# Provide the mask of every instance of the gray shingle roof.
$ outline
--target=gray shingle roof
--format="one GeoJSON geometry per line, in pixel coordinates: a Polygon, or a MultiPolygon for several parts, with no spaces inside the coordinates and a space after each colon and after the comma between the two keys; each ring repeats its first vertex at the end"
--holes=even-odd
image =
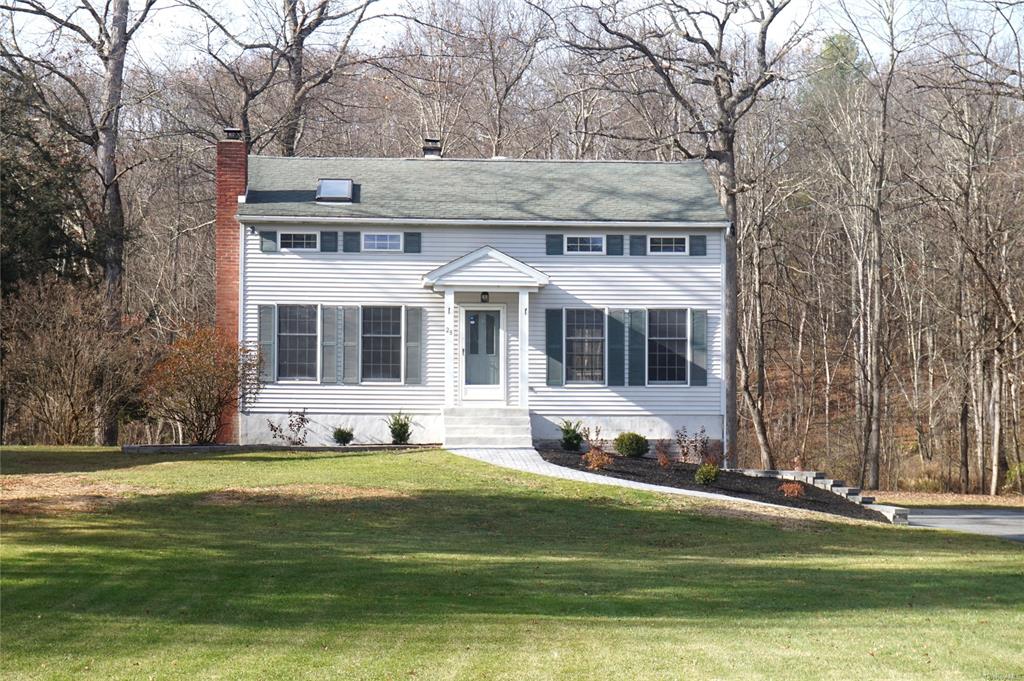
{"type": "Polygon", "coordinates": [[[239,216],[331,217],[466,220],[678,221],[725,221],[725,215],[701,161],[660,162],[583,161],[327,158],[293,158],[250,156],[247,201],[239,206],[239,216]],[[314,199],[318,178],[351,178],[356,185],[353,203],[318,204],[314,199]]]}

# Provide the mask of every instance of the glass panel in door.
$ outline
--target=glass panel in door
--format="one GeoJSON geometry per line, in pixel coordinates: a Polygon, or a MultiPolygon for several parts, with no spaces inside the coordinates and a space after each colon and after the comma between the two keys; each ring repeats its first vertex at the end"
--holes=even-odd
{"type": "Polygon", "coordinates": [[[465,310],[465,385],[499,385],[500,381],[501,346],[500,339],[500,312],[496,310],[465,310]]]}

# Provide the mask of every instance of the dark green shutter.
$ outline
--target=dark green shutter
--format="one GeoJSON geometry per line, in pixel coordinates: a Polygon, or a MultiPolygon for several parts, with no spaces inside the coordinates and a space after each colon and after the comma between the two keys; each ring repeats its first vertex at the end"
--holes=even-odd
{"type": "Polygon", "coordinates": [[[613,309],[608,311],[608,386],[621,386],[625,384],[625,354],[626,350],[625,337],[625,310],[619,309],[613,309]]]}
{"type": "Polygon", "coordinates": [[[271,382],[275,379],[275,341],[276,337],[275,320],[275,305],[259,305],[258,310],[258,339],[260,358],[260,381],[271,382]]]}
{"type": "Polygon", "coordinates": [[[647,255],[647,235],[630,235],[630,256],[643,256],[647,255]]]}
{"type": "Polygon", "coordinates": [[[347,384],[357,384],[359,380],[359,360],[360,312],[358,307],[344,307],[343,312],[343,329],[342,340],[343,344],[342,363],[342,383],[347,384]]]}
{"type": "Polygon", "coordinates": [[[343,252],[360,252],[361,248],[361,236],[359,232],[343,232],[343,252]]]}
{"type": "Polygon", "coordinates": [[[706,235],[694,235],[689,238],[689,255],[694,256],[706,256],[707,252],[707,239],[706,235]]]}
{"type": "Polygon", "coordinates": [[[545,333],[546,339],[545,343],[547,358],[547,386],[559,386],[564,384],[563,361],[563,312],[561,308],[546,309],[545,320],[545,333]]]}
{"type": "Polygon", "coordinates": [[[403,238],[403,249],[405,253],[421,253],[421,233],[417,232],[405,232],[403,238]]]}
{"type": "Polygon", "coordinates": [[[416,307],[406,307],[405,312],[406,317],[405,364],[405,383],[417,385],[423,383],[422,359],[423,315],[423,309],[416,307]]]}
{"type": "Polygon", "coordinates": [[[260,248],[262,252],[275,252],[278,250],[277,231],[259,231],[260,241],[260,248]]]}
{"type": "Polygon", "coordinates": [[[629,313],[628,329],[629,377],[629,386],[646,385],[646,356],[647,352],[646,331],[646,311],[641,309],[631,309],[629,313]]]}
{"type": "Polygon", "coordinates": [[[338,248],[338,235],[337,231],[320,231],[320,252],[337,252],[338,248]]]}
{"type": "Polygon", "coordinates": [[[548,234],[546,237],[546,255],[562,255],[564,247],[564,237],[560,234],[548,234]]]}
{"type": "Polygon", "coordinates": [[[692,358],[690,364],[690,386],[707,386],[707,310],[695,309],[690,312],[692,316],[691,323],[691,342],[692,358]]]}
{"type": "Polygon", "coordinates": [[[620,256],[624,254],[624,239],[623,235],[606,235],[606,254],[612,256],[620,256]]]}
{"type": "Polygon", "coordinates": [[[336,383],[338,376],[338,362],[337,341],[338,325],[337,320],[338,308],[331,306],[322,306],[321,311],[321,383],[336,383]]]}

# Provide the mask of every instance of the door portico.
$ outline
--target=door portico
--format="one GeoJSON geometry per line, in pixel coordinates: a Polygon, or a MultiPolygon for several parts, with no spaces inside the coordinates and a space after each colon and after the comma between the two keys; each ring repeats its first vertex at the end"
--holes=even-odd
{"type": "Polygon", "coordinates": [[[548,277],[542,272],[491,247],[482,247],[442,266],[423,276],[423,285],[444,295],[445,406],[449,407],[464,403],[500,404],[528,408],[529,296],[548,283],[548,277]],[[515,327],[518,350],[513,371],[508,371],[509,351],[509,330],[515,327]],[[515,294],[511,305],[490,302],[490,294],[515,294]],[[517,382],[517,403],[509,404],[508,377],[517,382]],[[496,384],[494,380],[495,363],[500,381],[496,384]]]}

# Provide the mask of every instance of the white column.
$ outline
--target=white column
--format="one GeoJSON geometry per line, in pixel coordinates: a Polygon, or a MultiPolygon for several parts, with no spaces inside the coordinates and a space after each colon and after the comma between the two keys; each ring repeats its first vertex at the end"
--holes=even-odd
{"type": "Polygon", "coordinates": [[[455,348],[456,332],[455,301],[455,291],[447,288],[444,292],[444,347],[445,367],[444,400],[445,406],[455,406],[456,386],[455,361],[456,352],[455,348]]]}
{"type": "Polygon", "coordinates": [[[528,408],[529,404],[529,368],[528,364],[529,354],[529,291],[525,289],[518,289],[518,304],[519,358],[519,407],[528,408]]]}

